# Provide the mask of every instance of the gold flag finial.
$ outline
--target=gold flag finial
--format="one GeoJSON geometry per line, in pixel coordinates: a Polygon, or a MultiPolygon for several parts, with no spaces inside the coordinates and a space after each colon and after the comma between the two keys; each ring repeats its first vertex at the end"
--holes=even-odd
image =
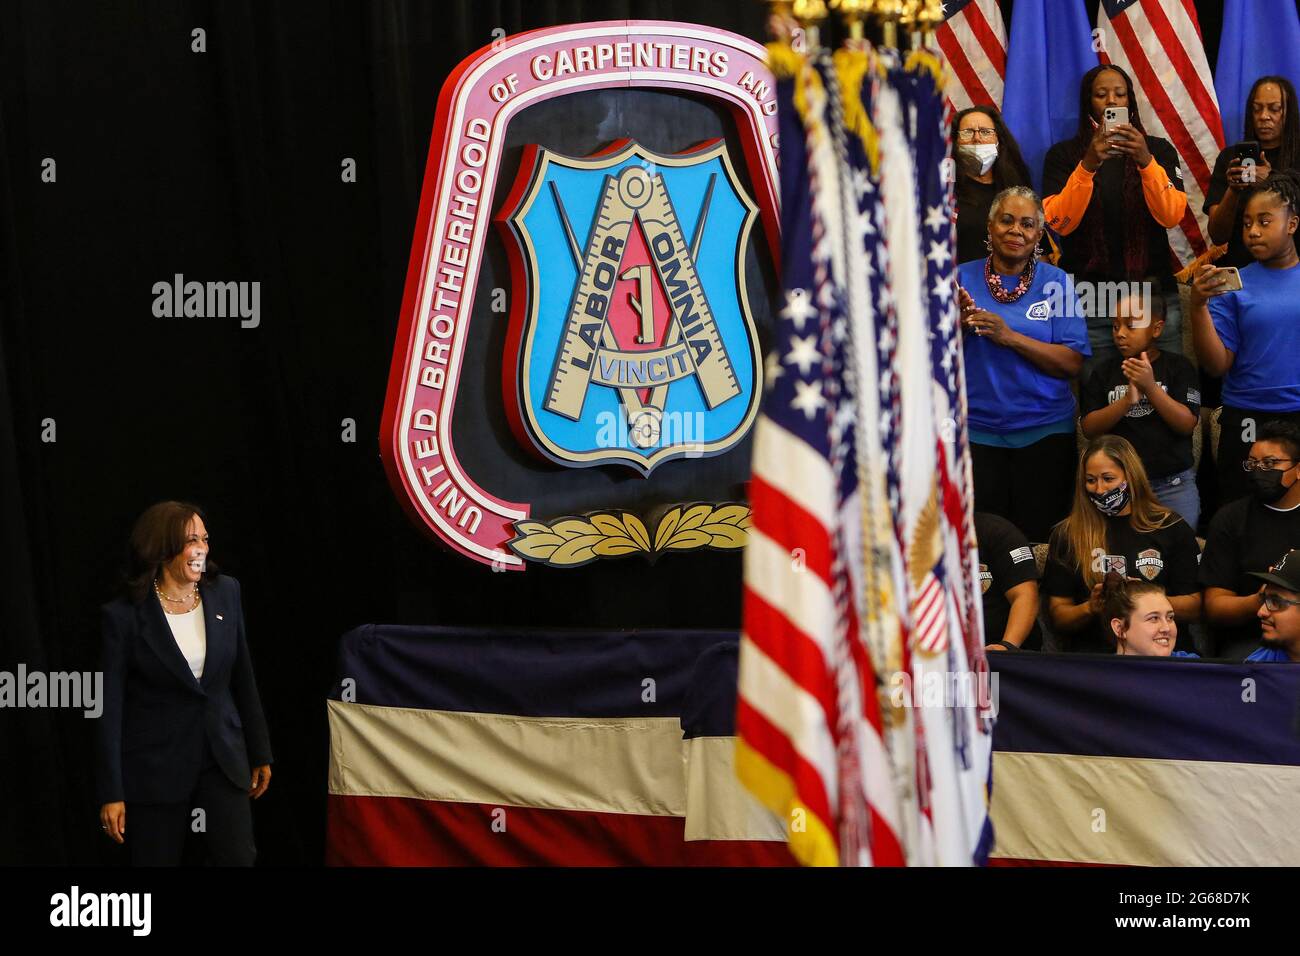
{"type": "Polygon", "coordinates": [[[865,22],[868,16],[872,13],[875,6],[875,0],[831,0],[831,6],[839,15],[845,26],[851,41],[861,43],[865,37],[865,22]]]}

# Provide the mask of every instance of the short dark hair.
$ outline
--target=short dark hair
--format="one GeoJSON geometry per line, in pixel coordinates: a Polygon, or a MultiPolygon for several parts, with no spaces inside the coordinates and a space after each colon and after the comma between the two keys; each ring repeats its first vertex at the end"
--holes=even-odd
{"type": "Polygon", "coordinates": [[[1300,426],[1284,420],[1272,419],[1264,422],[1257,431],[1255,442],[1267,441],[1282,445],[1293,460],[1300,461],[1300,426]]]}
{"type": "MultiPolygon", "coordinates": [[[[136,521],[130,534],[126,560],[125,591],[135,603],[141,603],[148,595],[163,566],[182,552],[186,541],[186,530],[192,518],[197,516],[207,525],[207,517],[197,505],[179,501],[161,501],[147,508],[136,521]]],[[[202,578],[207,585],[213,583],[219,572],[215,564],[208,560],[202,578]]]]}

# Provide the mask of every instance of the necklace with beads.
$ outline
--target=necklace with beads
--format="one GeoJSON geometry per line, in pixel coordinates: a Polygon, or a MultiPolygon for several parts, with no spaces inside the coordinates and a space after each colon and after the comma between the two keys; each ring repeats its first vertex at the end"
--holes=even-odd
{"type": "MultiPolygon", "coordinates": [[[[154,586],[156,592],[158,596],[162,601],[169,602],[173,604],[185,604],[193,600],[193,606],[180,613],[187,613],[197,607],[201,599],[198,583],[194,584],[192,594],[178,598],[173,598],[166,595],[162,592],[157,579],[155,579],[154,586]]],[[[164,607],[164,611],[170,612],[164,607]]]]}
{"type": "Polygon", "coordinates": [[[1026,293],[1032,284],[1036,269],[1036,259],[1032,256],[1021,273],[1019,280],[1014,288],[1010,290],[1005,289],[993,268],[993,258],[991,254],[986,260],[984,273],[986,284],[990,293],[997,302],[1005,304],[1016,301],[1026,293]]]}

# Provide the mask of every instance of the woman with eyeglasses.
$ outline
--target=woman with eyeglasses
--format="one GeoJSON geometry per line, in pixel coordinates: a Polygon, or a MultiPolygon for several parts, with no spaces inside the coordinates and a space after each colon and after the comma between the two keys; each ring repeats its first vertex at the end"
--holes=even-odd
{"type": "Polygon", "coordinates": [[[1228,502],[1251,491],[1238,465],[1245,459],[1259,424],[1268,417],[1300,423],[1300,376],[1295,358],[1300,354],[1300,261],[1294,240],[1300,225],[1300,182],[1294,173],[1276,171],[1251,191],[1242,211],[1242,238],[1255,261],[1239,272],[1241,289],[1228,292],[1229,269],[1204,264],[1194,280],[1190,302],[1194,346],[1205,374],[1222,377],[1220,440],[1217,455],[1222,499],[1228,502]]]}
{"type": "MultiPolygon", "coordinates": [[[[1130,78],[1119,66],[1108,64],[1089,69],[1080,82],[1078,131],[1074,137],[1054,144],[1045,157],[1043,175],[1043,202],[1049,226],[1060,236],[1061,256],[1058,264],[1080,283],[1091,283],[1100,291],[1110,287],[1101,283],[1127,282],[1137,287],[1150,276],[1156,277],[1166,304],[1166,322],[1158,347],[1164,352],[1181,354],[1181,308],[1173,273],[1167,230],[1179,224],[1187,207],[1176,152],[1168,140],[1145,134],[1130,78]],[[1107,108],[1125,107],[1129,121],[1112,125],[1105,120],[1107,108]]],[[[1096,364],[1118,355],[1111,338],[1112,317],[1097,293],[1088,320],[1092,357],[1084,368],[1085,377],[1096,364]]]]}
{"type": "Polygon", "coordinates": [[[1262,598],[1256,574],[1268,571],[1282,556],[1300,545],[1300,425],[1275,420],[1263,422],[1241,468],[1253,493],[1223,506],[1211,521],[1198,575],[1204,596],[1205,619],[1210,626],[1216,657],[1240,660],[1259,645],[1261,634],[1259,612],[1262,598]]]}
{"type": "Polygon", "coordinates": [[[958,263],[984,258],[987,254],[987,225],[990,208],[995,197],[1009,186],[1030,186],[1030,176],[1018,145],[995,108],[988,106],[976,106],[960,111],[953,120],[952,136],[957,167],[956,194],[958,263]]]}
{"type": "Polygon", "coordinates": [[[1041,591],[1048,596],[1048,617],[1053,631],[1068,650],[1108,654],[1114,647],[1114,638],[1105,609],[1104,583],[1108,573],[1161,585],[1178,620],[1185,624],[1200,618],[1201,598],[1197,583],[1197,543],[1193,531],[1182,518],[1155,499],[1139,455],[1127,440],[1109,433],[1092,441],[1085,449],[1078,468],[1071,514],[1053,529],[1041,591]]]}

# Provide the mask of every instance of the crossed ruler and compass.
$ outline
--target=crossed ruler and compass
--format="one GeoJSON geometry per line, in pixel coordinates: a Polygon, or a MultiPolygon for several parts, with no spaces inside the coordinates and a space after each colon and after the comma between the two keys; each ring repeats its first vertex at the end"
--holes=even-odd
{"type": "Polygon", "coordinates": [[[696,262],[717,174],[711,174],[693,235],[688,247],[661,174],[631,165],[616,176],[606,175],[585,254],[581,250],[554,180],[549,184],[579,276],[544,405],[547,410],[578,421],[591,383],[615,387],[628,412],[630,440],[640,448],[658,445],[670,382],[694,376],[710,410],[742,392],[698,276],[696,262]],[[636,293],[629,303],[639,318],[637,345],[652,345],[654,338],[653,283],[656,275],[670,303],[671,313],[663,344],[656,349],[620,349],[608,320],[616,280],[635,281],[636,293]],[[641,223],[652,265],[636,265],[621,271],[622,259],[634,221],[641,223]],[[638,392],[649,387],[649,396],[644,402],[638,392]]]}

